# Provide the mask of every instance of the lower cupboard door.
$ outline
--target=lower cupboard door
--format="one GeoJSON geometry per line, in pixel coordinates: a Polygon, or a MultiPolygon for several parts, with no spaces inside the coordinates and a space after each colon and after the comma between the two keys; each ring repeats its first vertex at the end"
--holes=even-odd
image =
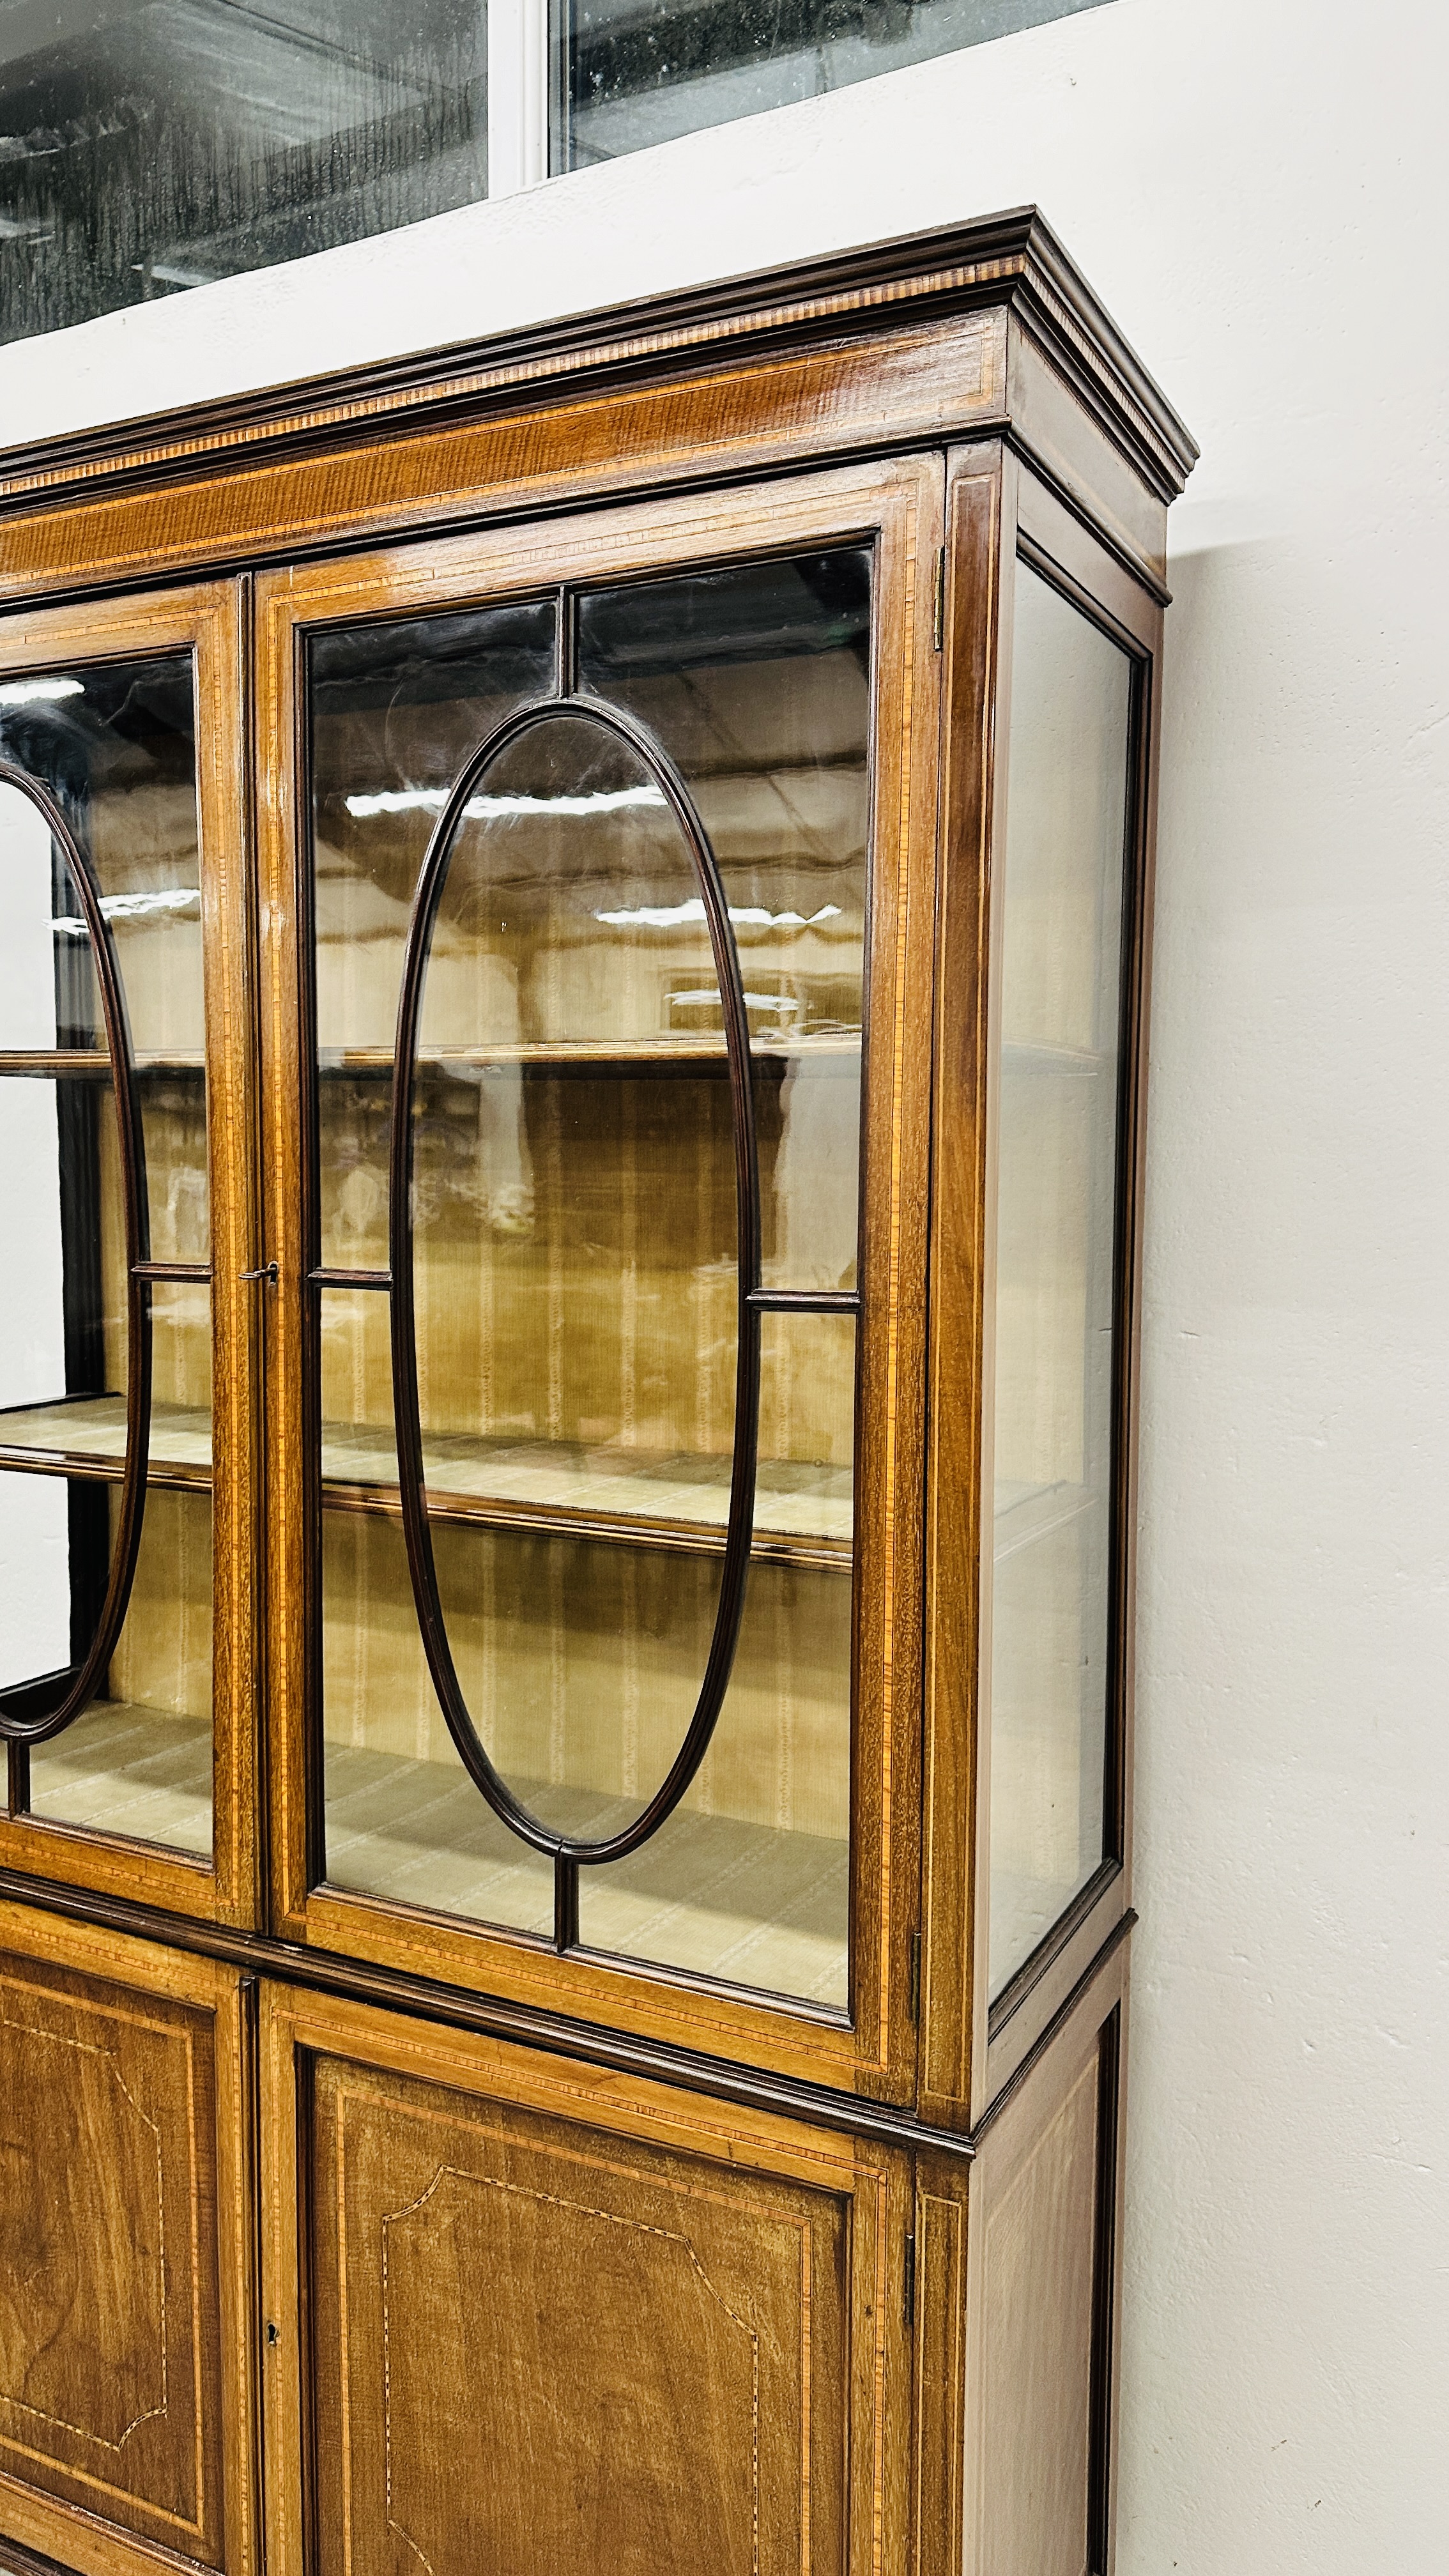
{"type": "Polygon", "coordinates": [[[241,2572],[255,2566],[253,2322],[248,2306],[253,2250],[245,2153],[252,1997],[232,1972],[106,1932],[59,1922],[30,1907],[0,1905],[0,2567],[19,2565],[24,2551],[92,2576],[119,2576],[183,2562],[241,2572]]]}
{"type": "Polygon", "coordinates": [[[899,2297],[906,2202],[905,2165],[810,2131],[523,2050],[450,2037],[347,2006],[275,1993],[265,2009],[271,2566],[368,2576],[797,2576],[850,2576],[899,2564],[910,2362],[899,2297]]]}

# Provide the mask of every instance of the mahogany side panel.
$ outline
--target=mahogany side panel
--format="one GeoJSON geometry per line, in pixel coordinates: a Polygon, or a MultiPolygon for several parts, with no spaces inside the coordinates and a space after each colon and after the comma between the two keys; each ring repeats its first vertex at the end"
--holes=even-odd
{"type": "Polygon", "coordinates": [[[970,2179],[967,2275],[964,2576],[1022,2576],[1023,2570],[1072,2570],[1072,2576],[1111,2576],[1113,2541],[1111,2479],[1120,2253],[1120,2115],[1127,1956],[1119,1944],[1092,1978],[1068,2021],[1002,2102],[988,2126],[970,2179]]]}

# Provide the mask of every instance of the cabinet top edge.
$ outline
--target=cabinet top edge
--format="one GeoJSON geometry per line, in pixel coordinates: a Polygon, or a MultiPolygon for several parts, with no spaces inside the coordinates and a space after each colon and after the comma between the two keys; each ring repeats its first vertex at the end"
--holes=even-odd
{"type": "Polygon", "coordinates": [[[1199,452],[1190,434],[1040,212],[1031,206],[611,307],[597,308],[493,336],[0,449],[0,514],[16,514],[143,483],[187,480],[322,447],[333,449],[418,426],[576,394],[599,386],[693,371],[721,359],[773,355],[823,339],[866,338],[912,323],[994,308],[1017,312],[1074,381],[1087,378],[1144,482],[1165,504],[1182,490],[1199,452]]]}

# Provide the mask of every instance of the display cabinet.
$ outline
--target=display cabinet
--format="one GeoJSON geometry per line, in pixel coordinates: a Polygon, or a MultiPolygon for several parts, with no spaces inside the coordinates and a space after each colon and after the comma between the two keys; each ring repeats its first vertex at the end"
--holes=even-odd
{"type": "Polygon", "coordinates": [[[543,2569],[1063,2576],[1109,2568],[1130,1845],[1135,1368],[1153,818],[1167,506],[1195,450],[1041,219],[1029,214],[0,461],[0,1145],[11,1236],[0,1282],[0,2149],[0,2538],[13,2568],[543,2569]]]}

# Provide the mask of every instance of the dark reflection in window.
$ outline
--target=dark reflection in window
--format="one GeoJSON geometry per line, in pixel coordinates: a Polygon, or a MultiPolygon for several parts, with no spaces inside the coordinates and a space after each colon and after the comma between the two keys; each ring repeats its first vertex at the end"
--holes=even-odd
{"type": "Polygon", "coordinates": [[[0,6],[0,338],[11,340],[59,328],[152,297],[376,234],[470,202],[486,193],[485,0],[193,0],[54,0],[52,6],[0,6]]]}
{"type": "Polygon", "coordinates": [[[677,136],[809,97],[901,66],[989,40],[1096,5],[1102,0],[754,0],[752,0],[550,0],[554,13],[555,101],[551,162],[556,170],[591,165],[677,136]]]}

